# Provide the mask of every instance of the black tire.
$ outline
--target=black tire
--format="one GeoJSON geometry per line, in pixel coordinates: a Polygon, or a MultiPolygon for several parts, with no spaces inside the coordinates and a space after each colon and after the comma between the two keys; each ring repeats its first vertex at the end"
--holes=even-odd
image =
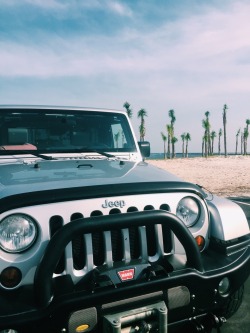
{"type": "Polygon", "coordinates": [[[244,293],[244,285],[241,286],[241,287],[230,296],[224,304],[224,306],[218,311],[218,315],[226,318],[227,319],[231,317],[234,313],[236,313],[240,306],[242,302],[244,293]]]}

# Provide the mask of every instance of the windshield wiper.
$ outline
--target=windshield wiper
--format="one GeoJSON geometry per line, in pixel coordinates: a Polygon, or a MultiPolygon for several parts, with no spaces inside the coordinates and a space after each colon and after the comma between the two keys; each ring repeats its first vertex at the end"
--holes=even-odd
{"type": "Polygon", "coordinates": [[[32,150],[6,150],[2,149],[4,150],[0,150],[0,154],[3,155],[20,155],[22,154],[33,155],[33,156],[41,158],[45,160],[54,160],[56,159],[51,156],[49,156],[38,153],[36,151],[32,150]]]}
{"type": "Polygon", "coordinates": [[[86,147],[80,147],[82,148],[72,149],[56,149],[50,152],[51,153],[55,154],[60,154],[81,153],[96,153],[109,158],[117,158],[117,156],[101,151],[103,150],[94,149],[86,147]]]}
{"type": "Polygon", "coordinates": [[[83,148],[77,149],[77,152],[86,153],[96,153],[109,158],[116,158],[116,156],[112,154],[107,153],[96,149],[92,149],[85,147],[81,147],[83,148]]]}
{"type": "MultiPolygon", "coordinates": [[[[101,151],[97,149],[91,149],[86,147],[82,147],[82,148],[66,150],[67,149],[59,150],[54,150],[48,151],[48,154],[58,154],[83,153],[95,153],[99,154],[108,158],[117,158],[117,156],[101,151]]],[[[41,158],[45,160],[55,160],[56,158],[51,157],[53,156],[48,156],[35,151],[36,150],[0,150],[0,154],[14,155],[27,154],[35,156],[41,158]]]]}

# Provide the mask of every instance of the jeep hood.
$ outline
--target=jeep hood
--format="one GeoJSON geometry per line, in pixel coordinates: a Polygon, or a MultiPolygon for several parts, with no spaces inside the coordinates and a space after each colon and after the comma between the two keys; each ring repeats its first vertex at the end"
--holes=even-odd
{"type": "Polygon", "coordinates": [[[177,181],[181,181],[179,178],[165,171],[143,162],[139,162],[104,159],[78,159],[76,160],[54,160],[48,161],[42,160],[38,162],[26,163],[22,161],[18,163],[12,163],[1,165],[0,180],[0,198],[15,194],[28,193],[38,191],[88,186],[130,183],[156,182],[177,181]]]}

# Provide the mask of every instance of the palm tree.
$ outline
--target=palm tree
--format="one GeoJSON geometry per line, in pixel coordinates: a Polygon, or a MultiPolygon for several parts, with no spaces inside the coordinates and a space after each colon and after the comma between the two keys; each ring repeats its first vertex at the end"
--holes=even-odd
{"type": "Polygon", "coordinates": [[[204,135],[204,139],[205,153],[205,157],[208,157],[208,130],[210,125],[208,120],[206,119],[208,118],[202,120],[202,125],[205,130],[204,135]]]}
{"type": "Polygon", "coordinates": [[[226,158],[227,156],[227,141],[226,126],[227,120],[226,115],[228,107],[225,103],[223,109],[223,121],[224,137],[224,152],[226,158]]]}
{"type": "Polygon", "coordinates": [[[210,112],[208,111],[206,111],[205,114],[207,125],[207,138],[208,150],[208,154],[210,155],[212,154],[211,143],[211,138],[210,131],[211,125],[209,119],[210,112]]]}
{"type": "Polygon", "coordinates": [[[162,131],[161,133],[162,139],[164,143],[164,159],[166,159],[166,145],[167,137],[162,131]]]}
{"type": "Polygon", "coordinates": [[[243,155],[243,150],[244,138],[244,134],[242,131],[241,136],[241,155],[243,155]]]}
{"type": "Polygon", "coordinates": [[[246,120],[247,130],[250,124],[250,119],[246,119],[246,120]]]}
{"type": "Polygon", "coordinates": [[[167,135],[168,133],[167,142],[167,157],[169,160],[171,156],[170,151],[170,146],[172,134],[172,129],[171,125],[168,124],[166,127],[167,127],[167,135]]]}
{"type": "Polygon", "coordinates": [[[131,107],[130,109],[130,104],[127,102],[126,101],[123,105],[123,106],[126,110],[127,114],[129,118],[132,118],[132,114],[133,114],[131,107]]]}
{"type": "Polygon", "coordinates": [[[190,133],[186,133],[185,136],[186,145],[185,154],[186,159],[188,156],[188,142],[191,141],[191,137],[190,133]]]}
{"type": "Polygon", "coordinates": [[[246,143],[245,144],[246,148],[246,152],[245,152],[247,156],[247,142],[249,134],[249,131],[250,119],[246,119],[246,133],[247,131],[246,136],[246,143]]]}
{"type": "Polygon", "coordinates": [[[116,148],[118,148],[118,143],[120,135],[120,132],[116,132],[118,133],[114,134],[114,139],[116,143],[116,148]]]}
{"type": "Polygon", "coordinates": [[[237,156],[238,144],[238,138],[240,133],[240,129],[239,129],[236,134],[236,148],[235,153],[237,156]]]}
{"type": "Polygon", "coordinates": [[[221,143],[222,129],[220,128],[218,133],[219,137],[218,142],[218,153],[220,156],[221,152],[221,143]]]}
{"type": "Polygon", "coordinates": [[[170,122],[171,126],[171,135],[172,151],[172,158],[176,157],[175,156],[175,146],[174,148],[175,143],[179,140],[173,140],[174,138],[174,124],[176,120],[175,113],[173,109],[169,110],[169,113],[168,113],[171,120],[170,122]]]}
{"type": "Polygon", "coordinates": [[[249,134],[248,128],[246,127],[245,126],[243,134],[244,142],[244,155],[247,155],[247,141],[249,134]]]}
{"type": "Polygon", "coordinates": [[[202,157],[204,157],[204,152],[205,140],[205,136],[203,136],[202,139],[202,157]]]}
{"type": "Polygon", "coordinates": [[[144,119],[147,115],[147,113],[145,109],[140,109],[137,114],[138,118],[141,118],[141,123],[139,127],[140,137],[140,141],[144,141],[146,131],[145,124],[145,119],[144,119]]]}
{"type": "Polygon", "coordinates": [[[182,144],[182,157],[185,157],[185,152],[184,148],[185,140],[186,133],[182,133],[184,134],[181,134],[182,144]]]}
{"type": "Polygon", "coordinates": [[[212,131],[211,134],[211,153],[213,156],[214,146],[214,140],[216,136],[216,132],[214,131],[212,131]]]}
{"type": "Polygon", "coordinates": [[[173,137],[171,143],[172,141],[172,158],[175,158],[176,154],[175,153],[175,143],[179,140],[175,137],[173,137]]]}

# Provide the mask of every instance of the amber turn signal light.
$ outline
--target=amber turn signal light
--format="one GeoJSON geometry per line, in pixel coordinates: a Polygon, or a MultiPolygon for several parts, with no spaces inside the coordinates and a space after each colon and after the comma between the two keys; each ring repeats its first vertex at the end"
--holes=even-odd
{"type": "Polygon", "coordinates": [[[88,329],[89,329],[90,326],[88,324],[84,324],[79,326],[78,326],[75,331],[77,333],[82,333],[88,329]]]}
{"type": "Polygon", "coordinates": [[[200,251],[202,251],[204,249],[205,245],[205,240],[203,236],[199,235],[196,237],[195,238],[195,239],[200,251]]]}

